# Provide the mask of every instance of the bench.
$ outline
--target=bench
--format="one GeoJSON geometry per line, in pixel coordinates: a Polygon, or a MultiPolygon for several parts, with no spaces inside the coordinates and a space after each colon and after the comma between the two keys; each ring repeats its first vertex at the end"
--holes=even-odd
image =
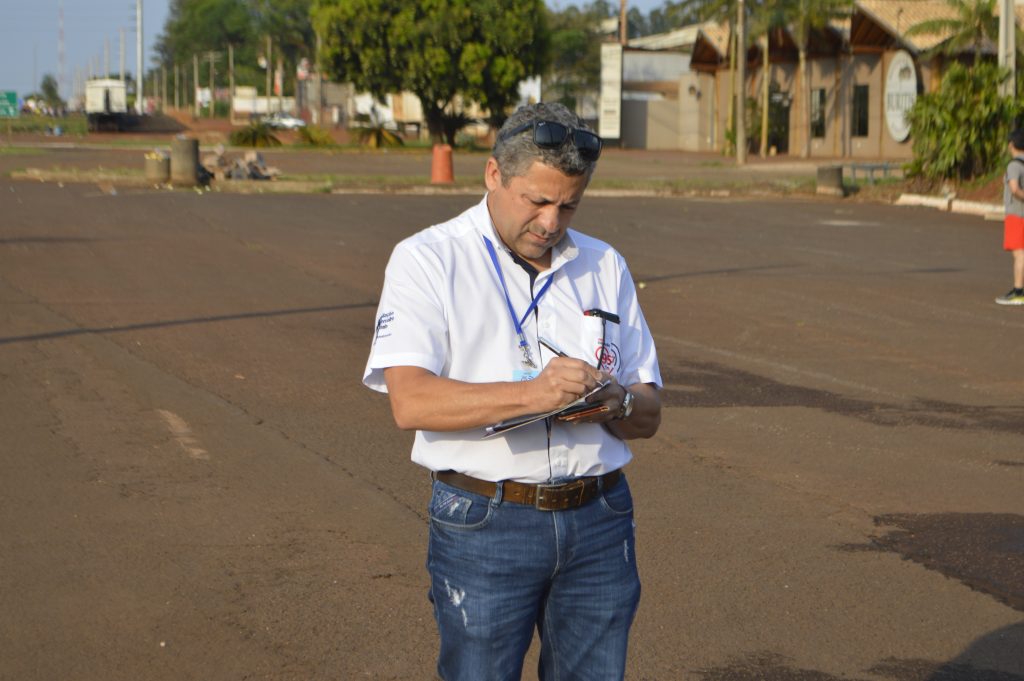
{"type": "Polygon", "coordinates": [[[875,173],[879,171],[882,173],[882,177],[887,179],[890,175],[890,171],[902,171],[902,163],[898,162],[879,162],[875,163],[854,163],[844,164],[849,168],[852,182],[856,184],[858,171],[865,173],[869,184],[875,184],[875,173]]]}

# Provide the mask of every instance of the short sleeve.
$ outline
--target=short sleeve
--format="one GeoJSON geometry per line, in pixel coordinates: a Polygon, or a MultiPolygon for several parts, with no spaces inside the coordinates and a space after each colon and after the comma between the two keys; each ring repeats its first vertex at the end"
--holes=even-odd
{"type": "Polygon", "coordinates": [[[446,280],[445,272],[437,255],[421,245],[417,247],[404,242],[395,247],[385,272],[385,280],[376,316],[370,355],[363,376],[363,382],[367,387],[382,392],[387,392],[382,370],[395,366],[417,366],[439,375],[447,361],[449,343],[447,322],[441,287],[446,280]]]}
{"type": "Polygon", "coordinates": [[[623,351],[622,366],[618,379],[621,384],[626,386],[638,383],[650,383],[662,388],[662,381],[654,341],[640,306],[635,285],[630,272],[620,255],[619,259],[621,266],[618,299],[621,323],[620,337],[623,351]]]}

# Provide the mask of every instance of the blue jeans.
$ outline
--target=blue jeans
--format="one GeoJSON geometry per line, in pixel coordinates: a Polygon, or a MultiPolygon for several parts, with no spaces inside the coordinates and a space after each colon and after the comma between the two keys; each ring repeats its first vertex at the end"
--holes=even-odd
{"type": "Polygon", "coordinates": [[[636,565],[632,497],[624,478],[583,507],[562,511],[540,511],[530,506],[502,501],[500,487],[492,499],[435,481],[429,509],[430,527],[427,567],[431,577],[431,597],[440,635],[438,675],[446,681],[519,681],[525,656],[536,626],[541,642],[539,677],[542,681],[620,681],[624,675],[628,634],[640,597],[640,584],[636,565]]]}

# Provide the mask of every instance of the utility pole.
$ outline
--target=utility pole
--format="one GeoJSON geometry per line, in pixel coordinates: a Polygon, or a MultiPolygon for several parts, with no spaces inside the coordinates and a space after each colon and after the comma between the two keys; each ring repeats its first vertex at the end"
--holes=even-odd
{"type": "Polygon", "coordinates": [[[212,119],[215,115],[215,66],[216,54],[214,51],[210,51],[206,54],[209,61],[209,78],[210,100],[210,110],[209,114],[212,119]]]}
{"type": "Polygon", "coordinates": [[[143,84],[144,80],[143,67],[143,0],[136,0],[136,78],[136,107],[137,113],[142,114],[144,109],[144,89],[143,84]]]}
{"type": "Polygon", "coordinates": [[[193,59],[194,109],[194,116],[197,120],[200,116],[199,87],[199,61],[198,54],[194,54],[193,59]]]}
{"type": "Polygon", "coordinates": [[[628,41],[627,3],[627,0],[620,0],[620,44],[625,47],[628,41]]]}
{"type": "Polygon", "coordinates": [[[176,62],[173,66],[174,82],[174,96],[175,110],[178,110],[180,107],[180,103],[179,74],[179,66],[176,62]]]}
{"type": "Polygon", "coordinates": [[[284,73],[283,62],[283,58],[279,55],[277,70],[275,73],[275,86],[277,90],[278,98],[278,111],[283,112],[284,73]]]}
{"type": "MultiPolygon", "coordinates": [[[[58,82],[58,95],[66,90],[65,77],[65,53],[64,30],[64,25],[63,2],[61,1],[58,8],[58,72],[57,76],[58,82]]],[[[33,86],[38,86],[39,82],[34,79],[33,86]]]]}
{"type": "Polygon", "coordinates": [[[234,77],[234,69],[233,46],[230,42],[228,45],[228,63],[229,85],[229,121],[231,124],[235,124],[234,115],[234,96],[235,92],[234,77]]]}
{"type": "Polygon", "coordinates": [[[122,26],[120,29],[120,51],[119,53],[120,79],[123,83],[125,80],[125,30],[122,26]]]}
{"type": "Polygon", "coordinates": [[[1015,5],[1014,0],[999,0],[1000,4],[999,44],[998,67],[1009,70],[1009,76],[1000,85],[999,94],[1005,97],[1016,97],[1016,64],[1015,5]]]}
{"type": "Polygon", "coordinates": [[[109,37],[104,37],[104,69],[103,78],[109,78],[111,72],[110,65],[110,42],[109,37]]]}
{"type": "Polygon", "coordinates": [[[267,34],[266,41],[266,66],[266,110],[265,114],[269,116],[271,109],[271,89],[272,67],[272,38],[267,34]]]}
{"type": "Polygon", "coordinates": [[[770,40],[769,31],[766,31],[761,40],[762,45],[761,49],[763,59],[761,103],[762,101],[761,122],[760,155],[763,159],[767,157],[767,148],[769,117],[769,101],[771,69],[770,62],[770,40]]]}
{"type": "Polygon", "coordinates": [[[324,100],[323,93],[323,82],[320,57],[322,46],[322,39],[320,33],[316,32],[316,53],[315,66],[316,72],[317,94],[316,119],[314,122],[319,125],[324,125],[323,116],[323,104],[324,100]]]}
{"type": "Polygon", "coordinates": [[[736,60],[738,85],[736,95],[736,119],[735,123],[736,137],[736,159],[737,165],[743,165],[746,161],[747,141],[745,119],[746,103],[746,52],[745,0],[737,0],[737,22],[736,39],[737,51],[736,60]]]}

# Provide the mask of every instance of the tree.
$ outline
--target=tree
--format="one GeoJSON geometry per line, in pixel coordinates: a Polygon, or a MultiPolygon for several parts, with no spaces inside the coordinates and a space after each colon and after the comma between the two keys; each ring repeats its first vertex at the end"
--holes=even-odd
{"type": "Polygon", "coordinates": [[[760,137],[759,152],[762,158],[767,157],[768,143],[770,100],[770,45],[772,32],[785,25],[784,0],[765,0],[755,6],[752,16],[751,27],[751,36],[757,36],[759,40],[762,60],[762,73],[760,109],[761,117],[759,128],[760,137]]]}
{"type": "Polygon", "coordinates": [[[801,157],[808,158],[810,154],[810,143],[811,139],[810,122],[811,105],[810,84],[807,65],[807,49],[812,32],[824,29],[832,19],[847,15],[852,10],[852,0],[786,0],[783,10],[793,38],[797,46],[802,99],[801,116],[801,128],[804,132],[804,144],[801,151],[801,157]]]}
{"type": "Polygon", "coordinates": [[[999,95],[998,84],[1008,74],[993,63],[980,63],[970,69],[955,61],[944,75],[938,91],[919,96],[908,115],[913,143],[914,158],[909,167],[909,174],[935,182],[948,179],[961,180],[982,176],[994,171],[1005,158],[1007,132],[1024,112],[1024,103],[999,95]]]}
{"type": "Polygon", "coordinates": [[[40,92],[45,103],[50,107],[55,109],[63,106],[64,103],[59,94],[59,87],[56,78],[51,74],[45,74],[40,85],[40,92]]]}
{"type": "Polygon", "coordinates": [[[608,3],[602,0],[580,8],[572,5],[559,12],[550,12],[548,18],[551,45],[549,70],[545,73],[546,100],[555,100],[578,112],[579,99],[586,93],[596,91],[600,85],[600,66],[601,22],[611,16],[612,9],[608,3]]]}
{"type": "Polygon", "coordinates": [[[699,15],[688,2],[673,2],[666,0],[662,7],[651,9],[647,21],[651,34],[665,33],[700,21],[699,15]]]}
{"type": "Polygon", "coordinates": [[[455,134],[467,121],[459,100],[474,101],[490,109],[493,124],[503,119],[507,105],[516,98],[519,80],[541,73],[545,60],[548,34],[542,0],[524,0],[514,3],[492,0],[316,0],[311,12],[315,29],[322,38],[321,59],[330,74],[382,99],[387,93],[409,90],[419,98],[430,133],[436,139],[454,143],[455,134]]]}
{"type": "Polygon", "coordinates": [[[725,131],[727,143],[725,153],[730,154],[735,141],[735,114],[737,85],[736,80],[736,60],[739,52],[745,59],[746,53],[745,45],[742,49],[736,49],[736,40],[735,21],[737,17],[737,0],[683,0],[680,4],[680,10],[686,12],[695,12],[702,21],[714,21],[727,24],[728,28],[728,43],[730,92],[728,102],[727,121],[725,131]]]}
{"type": "MultiPolygon", "coordinates": [[[[194,55],[212,52],[226,52],[228,44],[234,45],[236,68],[236,82],[251,85],[259,84],[259,72],[256,66],[256,58],[259,48],[259,38],[256,21],[258,16],[248,0],[172,0],[162,34],[158,37],[155,49],[159,64],[169,68],[176,64],[180,65],[191,64],[194,55]]],[[[226,55],[217,70],[226,74],[226,55]]]]}
{"type": "Polygon", "coordinates": [[[999,19],[995,13],[996,0],[944,0],[954,11],[956,16],[927,20],[913,25],[906,32],[907,36],[927,34],[950,34],[948,38],[932,49],[925,52],[927,58],[939,53],[950,55],[961,53],[966,47],[971,46],[975,65],[979,63],[983,46],[987,42],[998,43],[999,27],[999,19]]]}
{"type": "Polygon", "coordinates": [[[303,58],[314,57],[316,38],[310,16],[312,0],[249,0],[255,3],[255,27],[260,36],[270,36],[273,41],[273,48],[275,55],[283,57],[286,73],[295,74],[295,68],[303,58]]]}

